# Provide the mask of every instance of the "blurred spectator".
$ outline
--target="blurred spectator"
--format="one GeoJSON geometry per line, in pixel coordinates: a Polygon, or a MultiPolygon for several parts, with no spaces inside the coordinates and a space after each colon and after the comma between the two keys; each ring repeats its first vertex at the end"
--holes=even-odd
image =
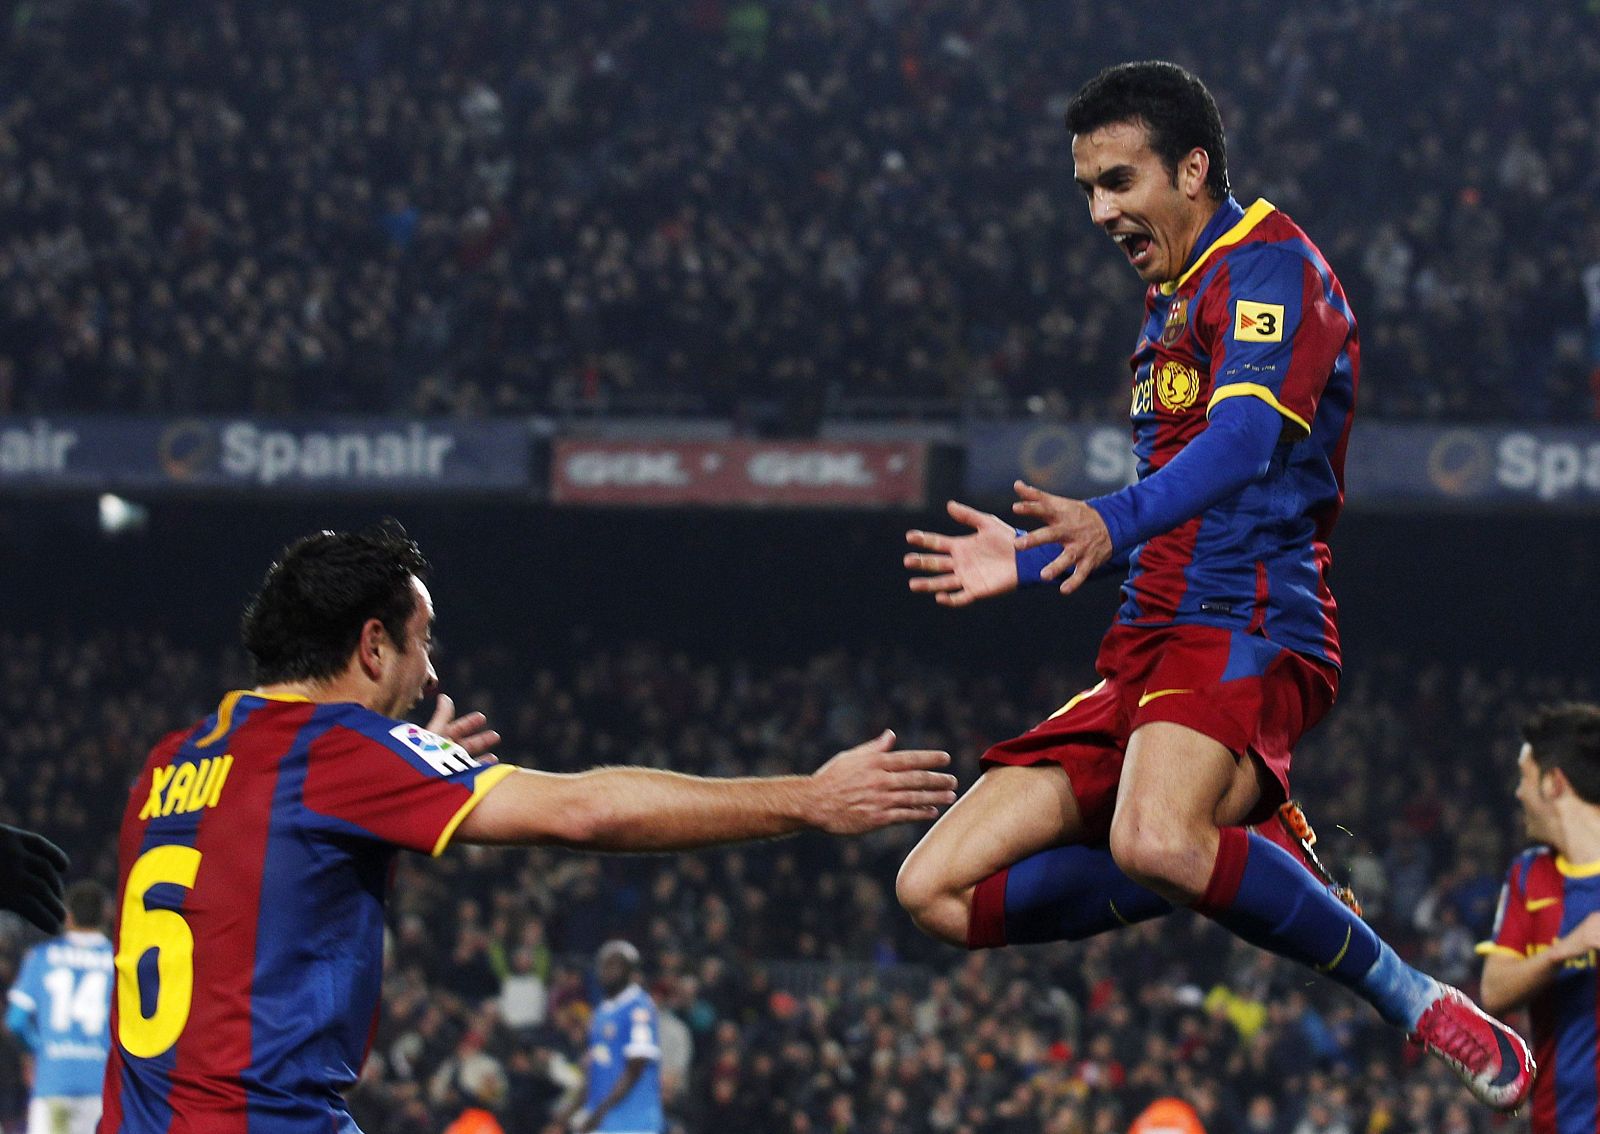
{"type": "Polygon", "coordinates": [[[1155,1101],[1139,1114],[1128,1130],[1128,1134],[1205,1134],[1205,1129],[1193,1107],[1184,1100],[1175,1098],[1163,1098],[1155,1101]]]}
{"type": "Polygon", "coordinates": [[[463,414],[685,412],[735,415],[752,429],[806,430],[823,411],[904,416],[1021,412],[1108,419],[1125,411],[1126,314],[1139,283],[1082,217],[1059,113],[1073,89],[1111,60],[1167,56],[1196,67],[1222,100],[1236,185],[1326,227],[1311,233],[1341,272],[1362,325],[1369,416],[1572,420],[1594,414],[1593,300],[1584,299],[1600,167],[1596,26],[1583,4],[1319,5],[1188,6],[1147,14],[1059,0],[881,0],[852,4],[709,0],[683,5],[525,3],[112,3],[34,0],[0,27],[0,153],[0,411],[337,411],[463,414]]]}

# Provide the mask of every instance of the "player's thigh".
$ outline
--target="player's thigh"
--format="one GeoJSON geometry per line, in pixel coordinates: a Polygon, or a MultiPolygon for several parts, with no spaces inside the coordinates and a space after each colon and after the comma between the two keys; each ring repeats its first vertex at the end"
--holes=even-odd
{"type": "Polygon", "coordinates": [[[901,871],[903,884],[949,892],[969,889],[985,878],[1044,848],[1079,840],[1083,833],[1080,812],[1067,771],[1055,762],[1024,766],[996,765],[986,770],[972,787],[935,823],[908,857],[901,871]]]}
{"type": "Polygon", "coordinates": [[[1262,786],[1256,762],[1248,756],[1238,757],[1228,747],[1204,733],[1174,722],[1156,721],[1139,726],[1130,737],[1112,823],[1114,846],[1132,837],[1156,837],[1167,832],[1178,836],[1202,828],[1242,824],[1261,797],[1262,786]]]}

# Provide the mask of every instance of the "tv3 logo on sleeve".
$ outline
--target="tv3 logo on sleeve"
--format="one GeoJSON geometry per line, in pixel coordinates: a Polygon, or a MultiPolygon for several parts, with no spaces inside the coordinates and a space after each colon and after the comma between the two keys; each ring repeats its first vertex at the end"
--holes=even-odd
{"type": "Polygon", "coordinates": [[[1285,307],[1279,304],[1261,303],[1241,299],[1237,301],[1232,337],[1236,340],[1246,342],[1281,342],[1283,338],[1283,323],[1285,307]]]}

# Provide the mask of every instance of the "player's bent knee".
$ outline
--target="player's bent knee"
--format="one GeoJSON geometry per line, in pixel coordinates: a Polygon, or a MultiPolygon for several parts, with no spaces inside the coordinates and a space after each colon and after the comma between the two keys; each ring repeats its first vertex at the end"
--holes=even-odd
{"type": "Polygon", "coordinates": [[[1110,835],[1110,849],[1117,866],[1133,880],[1171,899],[1188,900],[1203,890],[1210,865],[1203,861],[1203,841],[1193,838],[1186,830],[1173,826],[1133,823],[1113,823],[1110,835]]]}
{"type": "Polygon", "coordinates": [[[896,899],[918,928],[927,935],[954,945],[965,945],[970,914],[970,896],[955,889],[949,879],[939,874],[922,858],[913,853],[902,866],[896,880],[896,899]]]}

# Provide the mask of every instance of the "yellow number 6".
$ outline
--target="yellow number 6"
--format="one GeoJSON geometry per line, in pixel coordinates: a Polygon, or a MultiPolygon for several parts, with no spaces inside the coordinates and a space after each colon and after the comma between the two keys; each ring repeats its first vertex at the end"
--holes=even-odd
{"type": "Polygon", "coordinates": [[[155,885],[168,883],[192,889],[201,860],[200,852],[190,847],[166,844],[147,851],[132,866],[125,889],[116,958],[119,1042],[131,1056],[154,1059],[175,1045],[189,1017],[193,988],[194,935],[179,912],[145,907],[146,894],[155,885]],[[154,1011],[148,1016],[144,1015],[137,970],[143,956],[153,948],[157,953],[157,984],[154,1011]]]}

